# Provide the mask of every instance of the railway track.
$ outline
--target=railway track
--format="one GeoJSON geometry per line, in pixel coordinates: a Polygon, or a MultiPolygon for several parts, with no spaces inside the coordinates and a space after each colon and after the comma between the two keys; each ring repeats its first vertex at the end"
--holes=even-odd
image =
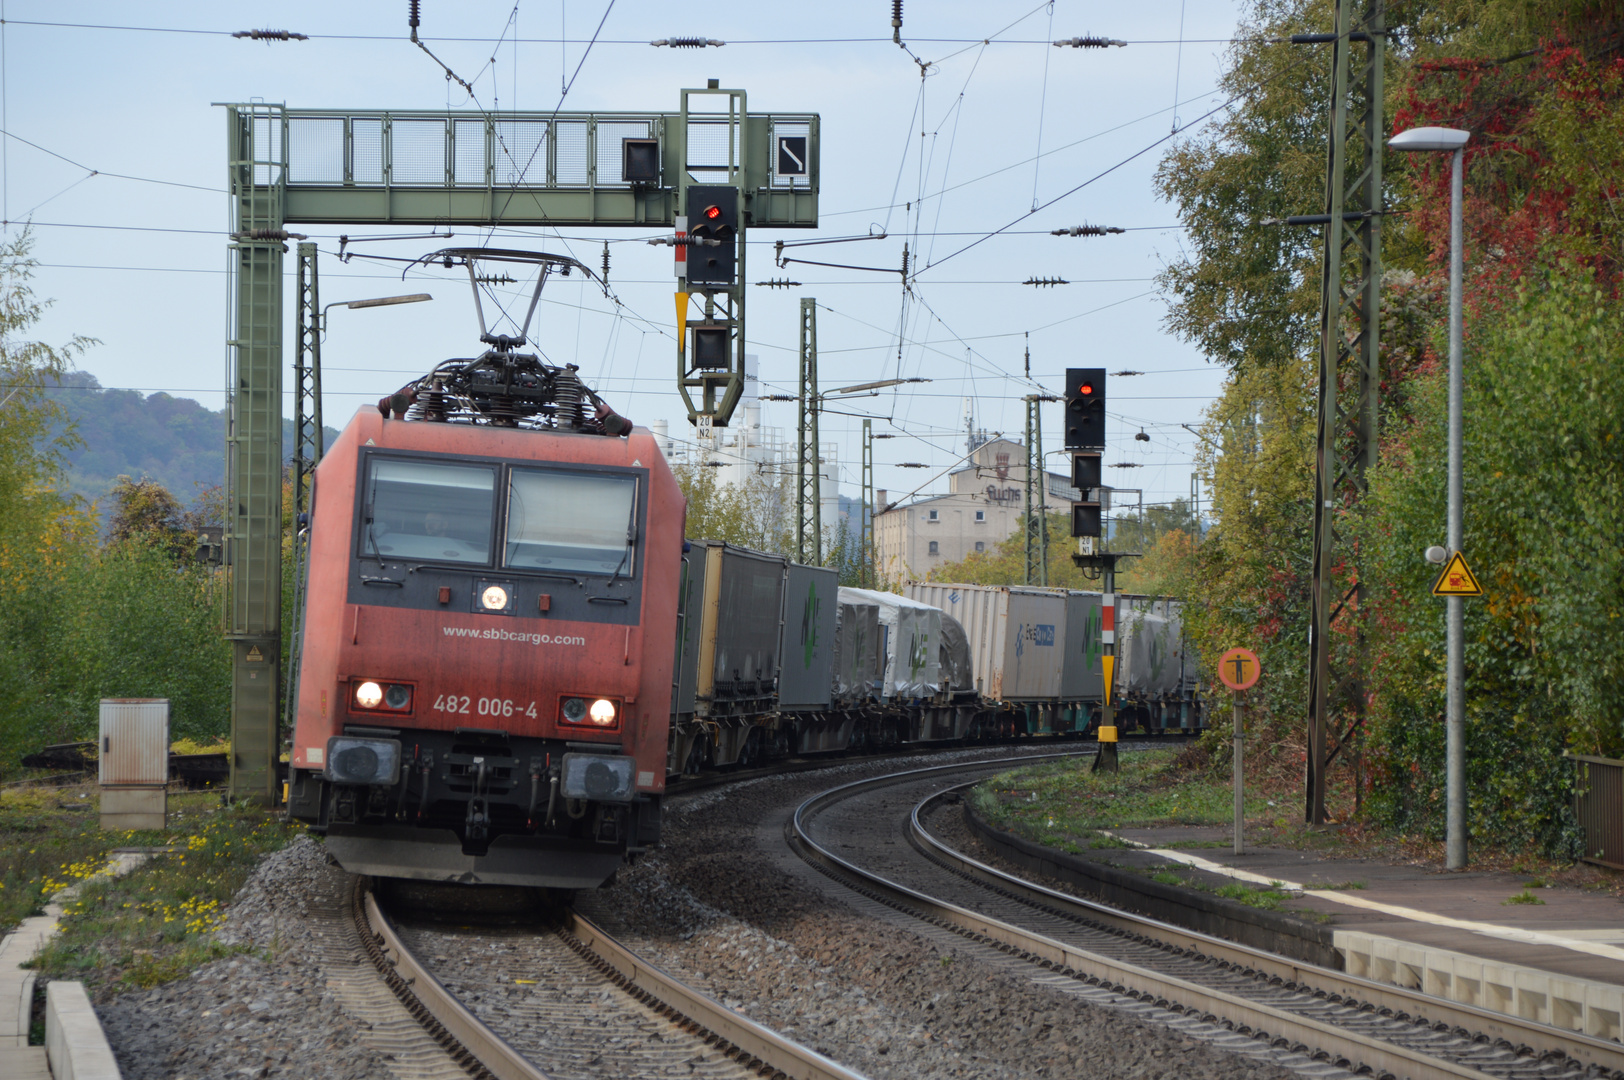
{"type": "Polygon", "coordinates": [[[366,879],[350,877],[314,911],[322,961],[347,1012],[358,1021],[363,1042],[386,1058],[402,1080],[568,1080],[599,1077],[638,1080],[681,1076],[715,1080],[763,1076],[805,1080],[862,1080],[856,1074],[738,1014],[639,959],[581,915],[566,911],[560,924],[545,930],[452,930],[397,926],[380,906],[366,879]],[[505,952],[502,978],[451,973],[452,955],[497,942],[505,952]]]}
{"type": "Polygon", "coordinates": [[[815,867],[873,899],[1032,965],[1032,978],[1090,1000],[1115,1004],[1233,1049],[1315,1076],[1370,1075],[1421,1080],[1494,1077],[1498,1080],[1571,1080],[1601,1076],[1624,1078],[1624,1046],[1441,1000],[1280,957],[1070,897],[983,865],[932,838],[923,821],[945,795],[943,779],[965,766],[945,766],[859,781],[820,794],[800,805],[785,829],[791,845],[815,867]],[[846,856],[833,854],[836,834],[846,856]]]}

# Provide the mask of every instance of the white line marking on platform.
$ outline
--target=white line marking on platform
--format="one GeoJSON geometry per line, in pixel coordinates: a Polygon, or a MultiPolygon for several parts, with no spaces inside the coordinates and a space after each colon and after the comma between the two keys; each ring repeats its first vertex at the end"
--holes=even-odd
{"type": "Polygon", "coordinates": [[[1562,932],[1528,930],[1450,917],[1352,895],[1345,891],[1316,889],[1276,877],[1272,878],[1174,850],[1151,848],[1147,845],[1101,830],[1103,834],[1159,857],[1197,869],[1267,886],[1275,886],[1321,899],[1419,922],[1465,930],[1489,937],[1531,944],[1555,946],[1610,959],[1624,961],[1624,949],[1597,938],[1605,938],[1624,942],[1624,929],[1562,932]]]}

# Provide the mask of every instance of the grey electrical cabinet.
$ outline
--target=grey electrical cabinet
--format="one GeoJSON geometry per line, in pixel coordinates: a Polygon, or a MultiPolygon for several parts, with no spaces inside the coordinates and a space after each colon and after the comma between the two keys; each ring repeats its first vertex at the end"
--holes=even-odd
{"type": "Polygon", "coordinates": [[[108,830],[162,829],[166,826],[169,734],[169,701],[165,699],[103,699],[100,704],[99,757],[98,777],[101,789],[101,826],[108,830]]]}

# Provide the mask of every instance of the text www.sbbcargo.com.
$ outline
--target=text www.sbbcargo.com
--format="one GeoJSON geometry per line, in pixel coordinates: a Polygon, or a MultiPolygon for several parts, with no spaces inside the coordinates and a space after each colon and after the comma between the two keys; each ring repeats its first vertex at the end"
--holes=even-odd
{"type": "Polygon", "coordinates": [[[498,628],[479,629],[475,628],[443,627],[444,634],[449,637],[470,638],[482,640],[510,642],[523,642],[535,645],[572,646],[584,646],[588,643],[584,637],[527,633],[518,633],[498,628]]]}

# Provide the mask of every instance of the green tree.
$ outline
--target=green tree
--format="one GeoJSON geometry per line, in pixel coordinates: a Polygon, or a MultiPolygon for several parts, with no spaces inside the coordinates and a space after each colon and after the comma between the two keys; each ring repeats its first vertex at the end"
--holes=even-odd
{"type": "Polygon", "coordinates": [[[109,494],[114,507],[108,528],[108,541],[115,544],[139,544],[173,552],[177,558],[190,546],[193,532],[179,503],[163,485],[152,479],[133,480],[128,476],[119,476],[109,494]]]}
{"type": "Polygon", "coordinates": [[[717,469],[702,464],[680,463],[673,467],[673,472],[687,501],[686,537],[714,539],[760,551],[795,556],[793,506],[782,477],[773,471],[759,470],[748,473],[744,484],[721,483],[716,477],[717,469]]]}
{"type": "MultiPolygon", "coordinates": [[[[1606,392],[1623,345],[1614,309],[1623,261],[1616,179],[1624,165],[1624,74],[1615,57],[1624,11],[1592,0],[1436,0],[1388,7],[1388,130],[1435,123],[1471,129],[1466,186],[1467,348],[1468,426],[1468,553],[1500,587],[1469,617],[1470,769],[1475,834],[1559,850],[1567,841],[1564,747],[1619,747],[1608,597],[1616,595],[1614,485],[1606,392]]],[[[1235,373],[1204,424],[1199,466],[1211,494],[1212,527],[1200,544],[1187,622],[1206,654],[1242,643],[1262,652],[1269,678],[1252,696],[1253,712],[1278,760],[1301,760],[1306,673],[1320,272],[1317,234],[1262,226],[1262,220],[1323,206],[1326,59],[1272,43],[1285,33],[1328,28],[1324,0],[1257,0],[1248,34],[1232,49],[1226,86],[1238,95],[1224,122],[1164,157],[1157,183],[1190,229],[1188,247],[1161,277],[1170,305],[1168,325],[1235,373]]],[[[1444,156],[1388,154],[1384,256],[1382,327],[1382,460],[1367,498],[1340,507],[1332,592],[1343,599],[1332,648],[1350,651],[1361,631],[1369,651],[1363,670],[1371,724],[1372,808],[1391,827],[1440,829],[1442,625],[1418,551],[1443,539],[1443,367],[1449,166],[1444,156]]],[[[1345,799],[1349,773],[1332,771],[1345,799]]]]}
{"type": "MultiPolygon", "coordinates": [[[[1624,404],[1613,390],[1624,377],[1624,307],[1612,290],[1598,288],[1595,269],[1570,263],[1540,273],[1474,328],[1464,399],[1464,549],[1487,596],[1466,602],[1466,673],[1471,833],[1477,837],[1571,854],[1571,767],[1559,758],[1563,750],[1624,756],[1624,601],[1624,558],[1615,539],[1624,531],[1624,404]]],[[[1420,551],[1444,537],[1446,379],[1439,371],[1419,378],[1413,418],[1391,437],[1373,484],[1359,537],[1373,582],[1369,617],[1378,630],[1372,637],[1374,811],[1389,826],[1442,832],[1443,722],[1445,682],[1443,604],[1428,593],[1438,569],[1420,560],[1420,551]]]]}
{"type": "Polygon", "coordinates": [[[43,744],[95,737],[99,699],[106,697],[161,697],[171,699],[173,734],[207,740],[225,731],[229,706],[229,651],[221,635],[219,574],[176,560],[173,540],[186,523],[172,497],[158,484],[127,481],[120,503],[123,514],[118,538],[101,547],[95,541],[95,517],[80,500],[63,495],[63,453],[75,436],[47,390],[68,373],[73,357],[92,342],[81,336],[53,348],[28,336],[48,305],[31,293],[30,236],[26,233],[0,247],[0,367],[5,375],[0,397],[0,493],[8,509],[0,518],[0,767],[43,744]]]}
{"type": "Polygon", "coordinates": [[[1320,244],[1315,230],[1267,225],[1264,221],[1323,210],[1325,174],[1324,102],[1328,92],[1327,64],[1274,42],[1293,33],[1330,30],[1331,6],[1326,0],[1257,0],[1231,48],[1219,90],[1236,98],[1236,105],[1191,138],[1180,141],[1161,161],[1154,180],[1158,194],[1178,207],[1186,245],[1156,279],[1169,301],[1166,328],[1199,347],[1208,360],[1230,367],[1287,363],[1305,354],[1317,338],[1320,289],[1320,244]]]}

